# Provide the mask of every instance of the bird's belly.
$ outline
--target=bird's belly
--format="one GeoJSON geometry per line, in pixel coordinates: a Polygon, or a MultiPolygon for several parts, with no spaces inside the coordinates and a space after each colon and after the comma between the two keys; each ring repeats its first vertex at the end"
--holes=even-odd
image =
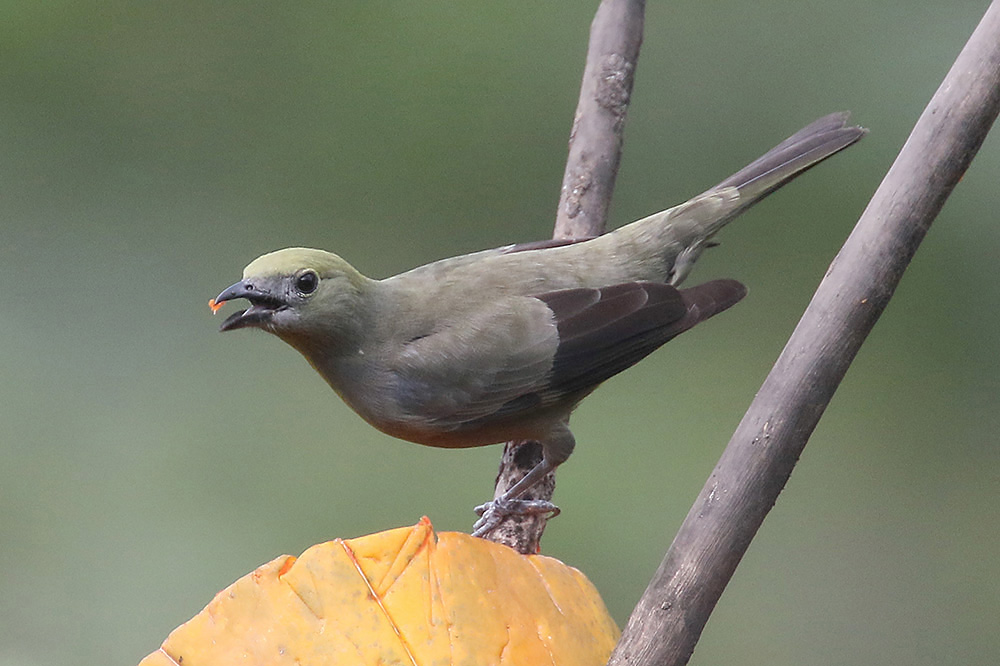
{"type": "Polygon", "coordinates": [[[395,372],[387,371],[382,365],[355,357],[352,361],[342,359],[335,365],[315,364],[316,368],[349,407],[375,428],[393,437],[428,446],[447,448],[465,448],[489,445],[507,441],[537,439],[546,435],[554,420],[564,420],[574,405],[575,400],[542,407],[534,400],[516,400],[496,406],[496,410],[470,409],[470,405],[460,400],[443,399],[438,394],[442,389],[421,382],[405,381],[395,372]]]}
{"type": "Polygon", "coordinates": [[[501,421],[491,422],[486,419],[480,419],[475,422],[446,428],[429,426],[408,420],[389,420],[374,418],[361,414],[371,425],[390,436],[428,446],[444,448],[467,448],[490,445],[517,439],[535,439],[541,436],[546,428],[534,420],[519,422],[501,421]]]}

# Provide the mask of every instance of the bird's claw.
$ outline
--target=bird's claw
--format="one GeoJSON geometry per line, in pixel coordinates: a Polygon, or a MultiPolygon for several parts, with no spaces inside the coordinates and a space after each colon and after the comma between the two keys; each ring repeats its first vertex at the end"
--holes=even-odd
{"type": "Polygon", "coordinates": [[[480,518],[474,523],[472,536],[483,537],[491,531],[502,521],[506,518],[513,515],[535,515],[548,514],[549,519],[556,517],[561,511],[556,505],[551,502],[543,500],[528,500],[499,498],[475,507],[474,511],[480,518]]]}

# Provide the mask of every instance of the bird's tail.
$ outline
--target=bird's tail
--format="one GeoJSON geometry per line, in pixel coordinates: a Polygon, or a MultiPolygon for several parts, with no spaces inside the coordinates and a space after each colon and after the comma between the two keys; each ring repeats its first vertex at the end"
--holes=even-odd
{"type": "Polygon", "coordinates": [[[710,192],[732,187],[738,190],[741,204],[729,217],[736,215],[807,170],[859,140],[868,131],[864,128],[847,125],[849,112],[838,112],[820,118],[783,141],[759,158],[717,185],[710,192]]]}
{"type": "Polygon", "coordinates": [[[731,220],[768,195],[819,163],[856,142],[868,132],[865,128],[846,125],[850,113],[838,112],[820,118],[783,141],[759,158],[709,190],[687,202],[665,212],[665,221],[679,233],[688,237],[681,244],[700,244],[709,239],[731,220]]]}
{"type": "Polygon", "coordinates": [[[610,234],[609,244],[629,247],[624,254],[633,258],[632,262],[648,266],[659,265],[664,272],[660,278],[674,285],[681,283],[711,239],[725,224],[772,192],[807,170],[859,140],[868,130],[847,124],[849,113],[841,112],[820,118],[783,141],[756,160],[714,187],[684,203],[625,226],[610,234]]]}

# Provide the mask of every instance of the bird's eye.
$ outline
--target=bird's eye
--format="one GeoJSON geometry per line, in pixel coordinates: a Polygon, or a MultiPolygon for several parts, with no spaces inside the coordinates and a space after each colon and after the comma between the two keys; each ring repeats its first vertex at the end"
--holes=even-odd
{"type": "Polygon", "coordinates": [[[317,289],[319,282],[319,277],[314,271],[308,270],[297,276],[295,280],[295,287],[298,292],[305,295],[313,293],[317,289]]]}

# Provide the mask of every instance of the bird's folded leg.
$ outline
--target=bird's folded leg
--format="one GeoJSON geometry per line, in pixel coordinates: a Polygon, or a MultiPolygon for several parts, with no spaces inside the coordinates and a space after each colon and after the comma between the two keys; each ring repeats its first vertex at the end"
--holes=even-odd
{"type": "Polygon", "coordinates": [[[506,518],[513,515],[538,515],[548,513],[550,518],[559,514],[560,510],[552,502],[535,499],[521,499],[570,456],[576,442],[565,421],[561,421],[552,425],[546,437],[538,439],[543,451],[542,460],[538,463],[522,478],[499,497],[474,509],[480,517],[473,526],[472,536],[484,537],[506,518]]]}
{"type": "Polygon", "coordinates": [[[474,511],[480,518],[473,526],[472,536],[483,537],[508,517],[514,515],[529,515],[548,514],[549,519],[559,515],[560,510],[556,505],[549,501],[534,499],[530,500],[512,499],[501,497],[494,500],[475,507],[474,511]]]}

